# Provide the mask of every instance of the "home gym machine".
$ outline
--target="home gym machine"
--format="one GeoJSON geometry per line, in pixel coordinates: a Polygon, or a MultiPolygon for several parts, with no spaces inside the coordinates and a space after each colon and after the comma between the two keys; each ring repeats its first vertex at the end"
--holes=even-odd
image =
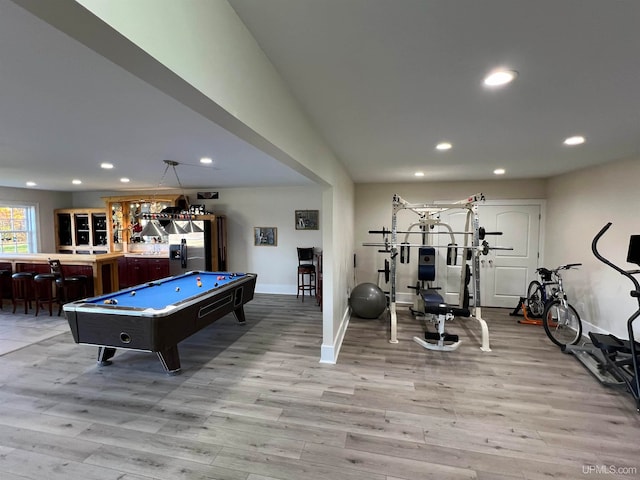
{"type": "MultiPolygon", "coordinates": [[[[628,339],[621,339],[611,334],[605,334],[589,332],[592,345],[578,346],[568,345],[562,350],[566,353],[572,353],[602,383],[609,386],[623,386],[632,396],[636,404],[636,408],[640,413],[640,378],[639,374],[640,352],[640,344],[636,342],[633,328],[633,324],[640,315],[640,282],[633,276],[640,274],[640,270],[624,270],[610,261],[599,253],[597,243],[613,224],[609,222],[597,233],[592,242],[592,251],[596,258],[621,274],[632,282],[633,288],[630,292],[630,296],[636,300],[639,308],[627,319],[627,331],[628,339]]],[[[627,255],[627,262],[635,264],[640,266],[640,235],[631,235],[627,255]]]]}
{"type": "Polygon", "coordinates": [[[429,204],[410,204],[397,195],[392,196],[392,223],[391,230],[370,230],[369,234],[383,234],[383,243],[363,243],[363,246],[384,247],[379,252],[389,254],[389,260],[385,260],[385,268],[381,271],[390,285],[389,309],[390,313],[390,343],[397,343],[397,312],[396,293],[397,259],[399,254],[401,263],[409,263],[411,248],[417,246],[419,256],[418,281],[415,287],[416,291],[416,298],[412,312],[416,314],[433,318],[437,329],[436,333],[425,332],[425,339],[414,337],[414,341],[428,349],[446,351],[455,350],[461,344],[457,338],[444,332],[444,323],[456,317],[473,317],[479,322],[482,333],[482,351],[490,351],[488,326],[481,315],[480,292],[479,255],[486,254],[493,249],[511,249],[503,247],[490,247],[485,239],[486,235],[499,235],[501,232],[486,232],[479,224],[477,210],[478,203],[484,200],[484,195],[480,193],[457,202],[429,204]],[[429,285],[435,278],[435,248],[447,248],[447,264],[456,265],[458,248],[460,248],[463,259],[457,305],[447,305],[441,295],[429,285]],[[465,227],[463,232],[454,232],[450,225],[441,221],[441,214],[452,209],[463,210],[466,214],[465,227]],[[418,220],[410,225],[407,231],[398,231],[397,215],[405,209],[418,215],[418,220]],[[450,239],[448,245],[435,245],[429,241],[431,235],[448,235],[450,239]],[[417,244],[408,241],[410,234],[420,234],[422,242],[417,244]],[[455,240],[456,233],[464,237],[463,245],[458,247],[455,240]],[[398,234],[405,234],[405,241],[399,243],[398,234]],[[418,227],[417,232],[412,229],[418,227]]]}

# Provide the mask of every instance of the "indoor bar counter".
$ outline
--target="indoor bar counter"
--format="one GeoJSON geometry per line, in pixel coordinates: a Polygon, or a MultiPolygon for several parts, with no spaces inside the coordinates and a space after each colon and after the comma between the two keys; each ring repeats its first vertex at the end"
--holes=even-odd
{"type": "Polygon", "coordinates": [[[81,273],[86,273],[92,277],[93,295],[98,295],[119,291],[118,259],[122,257],[123,253],[87,254],[70,254],[38,253],[36,254],[0,254],[0,265],[10,265],[13,273],[25,271],[34,271],[38,273],[50,272],[48,261],[50,259],[60,260],[65,276],[81,273]]]}

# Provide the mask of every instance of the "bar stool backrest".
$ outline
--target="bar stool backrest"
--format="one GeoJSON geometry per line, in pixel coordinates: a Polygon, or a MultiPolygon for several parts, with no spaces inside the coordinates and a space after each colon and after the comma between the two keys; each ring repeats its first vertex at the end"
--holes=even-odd
{"type": "Polygon", "coordinates": [[[302,248],[298,247],[297,249],[299,266],[308,268],[313,267],[314,249],[312,248],[302,248]]]}
{"type": "Polygon", "coordinates": [[[59,278],[64,278],[64,276],[62,270],[62,266],[60,260],[54,259],[49,259],[48,262],[50,266],[51,273],[55,275],[59,278]]]}

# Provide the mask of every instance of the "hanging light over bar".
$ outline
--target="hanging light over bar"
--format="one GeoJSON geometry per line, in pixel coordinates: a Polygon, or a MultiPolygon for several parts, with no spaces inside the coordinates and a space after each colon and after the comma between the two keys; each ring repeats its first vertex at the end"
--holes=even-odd
{"type": "Polygon", "coordinates": [[[164,227],[165,231],[169,234],[181,234],[186,233],[184,229],[174,220],[171,220],[168,225],[164,227]]]}
{"type": "Polygon", "coordinates": [[[194,221],[190,219],[184,226],[183,229],[186,233],[203,232],[203,229],[198,226],[194,221]]]}
{"type": "Polygon", "coordinates": [[[141,232],[141,236],[145,236],[160,237],[168,235],[166,231],[159,222],[158,220],[149,220],[141,232]]]}

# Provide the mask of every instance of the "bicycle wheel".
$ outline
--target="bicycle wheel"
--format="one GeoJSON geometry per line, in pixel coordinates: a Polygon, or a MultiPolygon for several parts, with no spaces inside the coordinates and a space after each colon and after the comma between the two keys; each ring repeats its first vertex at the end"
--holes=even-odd
{"type": "Polygon", "coordinates": [[[542,286],[540,282],[535,280],[529,283],[527,294],[526,303],[527,310],[529,317],[534,318],[540,318],[544,311],[544,304],[542,298],[542,286]]]}
{"type": "Polygon", "coordinates": [[[565,307],[560,300],[556,299],[548,303],[545,307],[542,317],[543,326],[547,335],[552,342],[561,347],[578,343],[582,334],[582,325],[581,320],[577,312],[573,306],[569,304],[565,307]]]}

